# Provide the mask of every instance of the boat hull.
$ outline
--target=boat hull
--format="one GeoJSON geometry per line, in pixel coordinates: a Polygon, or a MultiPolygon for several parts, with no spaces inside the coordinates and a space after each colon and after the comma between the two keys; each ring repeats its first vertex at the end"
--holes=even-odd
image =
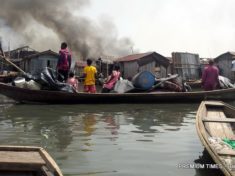
{"type": "Polygon", "coordinates": [[[200,105],[197,112],[196,119],[196,127],[199,138],[203,145],[217,165],[222,171],[226,176],[235,176],[235,170],[234,172],[235,164],[231,165],[226,162],[226,158],[230,157],[234,159],[235,154],[235,150],[232,149],[224,144],[225,143],[220,141],[224,138],[234,137],[233,126],[235,123],[235,108],[229,105],[222,102],[216,101],[203,101],[200,105]]]}
{"type": "Polygon", "coordinates": [[[61,171],[58,166],[52,158],[44,149],[40,147],[26,146],[7,146],[1,145],[0,148],[0,175],[10,175],[14,176],[31,175],[58,176],[63,176],[62,172],[61,171]]]}
{"type": "Polygon", "coordinates": [[[203,100],[235,100],[235,89],[228,89],[209,91],[187,92],[164,92],[140,93],[125,93],[121,94],[115,93],[98,93],[94,94],[84,93],[70,93],[59,91],[36,90],[32,90],[20,88],[1,83],[0,84],[0,93],[6,96],[19,102],[29,103],[30,102],[42,103],[59,104],[85,104],[89,103],[94,104],[101,103],[99,104],[108,103],[164,103],[169,103],[178,102],[176,103],[185,102],[199,102],[203,100]]]}

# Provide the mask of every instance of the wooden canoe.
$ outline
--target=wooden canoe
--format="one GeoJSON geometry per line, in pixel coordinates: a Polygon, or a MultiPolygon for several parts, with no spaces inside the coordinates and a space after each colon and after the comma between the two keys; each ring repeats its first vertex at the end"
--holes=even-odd
{"type": "Polygon", "coordinates": [[[139,93],[125,93],[121,94],[115,93],[98,93],[94,94],[84,93],[70,93],[59,91],[34,90],[25,89],[8,85],[0,82],[0,93],[19,102],[28,103],[37,103],[60,104],[87,104],[92,103],[90,104],[117,103],[164,103],[164,102],[168,103],[177,102],[177,103],[184,102],[200,102],[203,100],[235,100],[235,88],[227,89],[222,89],[211,91],[184,92],[163,92],[139,93]]]}
{"type": "Polygon", "coordinates": [[[229,105],[219,101],[202,101],[197,112],[196,119],[196,127],[198,135],[202,143],[216,164],[218,169],[219,167],[226,176],[235,176],[235,149],[233,149],[223,141],[226,138],[231,140],[235,140],[234,126],[235,128],[235,108],[229,105]]]}
{"type": "Polygon", "coordinates": [[[0,175],[15,176],[33,176],[37,175],[44,176],[63,176],[62,172],[61,171],[55,162],[52,158],[44,149],[40,147],[18,146],[0,146],[0,175]]]}

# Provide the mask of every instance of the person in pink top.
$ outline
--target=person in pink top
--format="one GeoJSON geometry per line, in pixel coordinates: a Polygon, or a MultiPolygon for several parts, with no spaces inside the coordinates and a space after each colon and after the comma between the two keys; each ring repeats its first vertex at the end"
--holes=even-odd
{"type": "Polygon", "coordinates": [[[103,86],[102,93],[108,93],[112,90],[113,90],[114,87],[116,82],[119,80],[120,76],[120,67],[117,65],[115,65],[111,75],[110,74],[107,80],[106,80],[103,86]]]}
{"type": "Polygon", "coordinates": [[[208,91],[216,89],[219,82],[218,79],[219,75],[219,71],[217,67],[215,65],[214,67],[214,62],[213,60],[209,60],[209,64],[208,67],[205,68],[202,75],[202,85],[205,91],[208,91]]]}
{"type": "Polygon", "coordinates": [[[78,81],[75,77],[74,73],[72,72],[69,73],[69,78],[67,79],[67,83],[71,85],[77,93],[78,91],[78,81]]]}

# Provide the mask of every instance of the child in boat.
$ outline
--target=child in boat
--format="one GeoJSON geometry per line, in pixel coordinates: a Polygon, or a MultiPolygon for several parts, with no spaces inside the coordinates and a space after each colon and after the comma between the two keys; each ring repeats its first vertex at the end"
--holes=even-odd
{"type": "Polygon", "coordinates": [[[96,67],[92,66],[92,61],[91,59],[87,59],[87,65],[84,69],[84,72],[82,77],[85,78],[84,83],[84,92],[91,93],[96,93],[96,87],[95,82],[96,84],[97,71],[96,67]]]}
{"type": "Polygon", "coordinates": [[[75,77],[74,73],[72,72],[69,73],[69,78],[67,79],[67,83],[71,85],[77,93],[78,91],[78,81],[75,77]]]}
{"type": "Polygon", "coordinates": [[[103,86],[102,93],[108,93],[112,90],[113,90],[114,87],[116,82],[119,80],[120,76],[120,67],[117,65],[115,65],[111,75],[109,75],[109,76],[105,82],[103,86]]]}

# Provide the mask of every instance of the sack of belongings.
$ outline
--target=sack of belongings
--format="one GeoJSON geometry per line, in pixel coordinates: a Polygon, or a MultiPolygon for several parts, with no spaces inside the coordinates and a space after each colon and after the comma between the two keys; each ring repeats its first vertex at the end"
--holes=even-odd
{"type": "Polygon", "coordinates": [[[129,81],[125,79],[121,80],[123,79],[119,80],[118,80],[115,85],[114,88],[114,92],[121,93],[125,93],[130,91],[134,89],[134,87],[132,83],[132,82],[129,81]]]}
{"type": "Polygon", "coordinates": [[[234,86],[229,79],[225,77],[221,76],[219,76],[219,84],[222,89],[233,88],[235,88],[235,84],[234,86]]]}
{"type": "Polygon", "coordinates": [[[41,89],[41,85],[36,82],[33,80],[26,81],[26,79],[21,77],[19,77],[15,79],[12,84],[17,87],[22,88],[24,88],[34,90],[39,90],[41,89]]]}
{"type": "Polygon", "coordinates": [[[182,79],[178,74],[174,74],[174,75],[169,74],[168,77],[162,78],[156,78],[151,72],[147,71],[142,71],[134,76],[132,80],[132,83],[134,87],[131,90],[131,92],[152,92],[160,90],[163,91],[185,92],[191,91],[191,87],[185,83],[182,79]]]}
{"type": "Polygon", "coordinates": [[[50,68],[47,67],[43,69],[39,75],[37,75],[33,76],[29,74],[25,75],[22,75],[26,78],[17,78],[13,81],[13,85],[21,88],[25,88],[37,90],[43,89],[44,90],[51,90],[64,91],[74,93],[76,92],[71,85],[67,84],[68,83],[63,83],[57,80],[57,75],[56,71],[50,68]]]}

